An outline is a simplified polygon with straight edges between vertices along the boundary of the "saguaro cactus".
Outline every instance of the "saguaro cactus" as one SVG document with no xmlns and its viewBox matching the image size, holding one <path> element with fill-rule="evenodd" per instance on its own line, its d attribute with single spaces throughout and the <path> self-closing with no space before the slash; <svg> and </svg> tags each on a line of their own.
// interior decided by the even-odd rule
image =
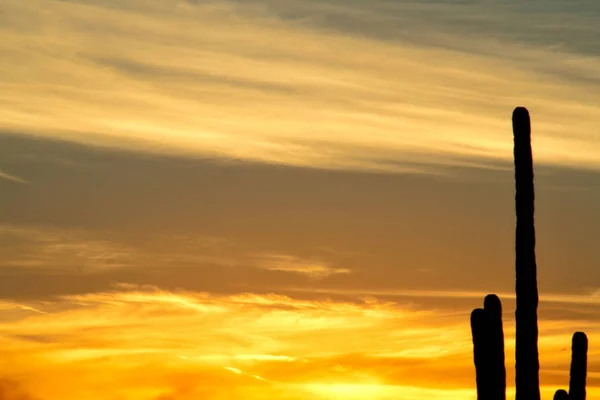
<svg viewBox="0 0 600 400">
<path fill-rule="evenodd" d="M 512 118 L 514 138 L 514 157 L 516 194 L 515 198 L 516 212 L 516 310 L 515 314 L 516 322 L 516 383 L 516 400 L 540 400 L 537 310 L 538 304 L 537 271 L 535 252 L 534 199 L 534 183 L 533 164 L 531 144 L 531 132 L 530 117 L 528 111 L 524 107 L 519 107 L 514 110 Z"/>
<path fill-rule="evenodd" d="M 570 373 L 569 400 L 585 400 L 586 396 L 587 359 L 588 343 L 586 334 L 582 332 L 577 332 L 573 335 L 572 344 L 572 357 Z"/>
<path fill-rule="evenodd" d="M 554 400 L 585 400 L 586 396 L 587 355 L 588 346 L 588 342 L 586 334 L 582 332 L 577 332 L 573 335 L 572 342 L 572 356 L 570 374 L 569 393 L 562 389 L 555 391 Z"/>
<path fill-rule="evenodd" d="M 488 295 L 484 301 L 484 308 L 474 309 L 471 315 L 471 324 L 474 347 L 474 358 L 476 369 L 476 375 L 478 399 L 483 400 L 505 400 L 506 382 L 504 343 L 502 320 L 502 309 L 500 299 L 495 295 Z"/>
<path fill-rule="evenodd" d="M 514 155 L 516 194 L 515 198 L 516 208 L 516 301 L 517 305 L 515 314 L 516 322 L 516 400 L 540 400 L 537 309 L 538 305 L 537 272 L 535 252 L 534 201 L 534 180 L 531 141 L 531 129 L 529 113 L 525 108 L 519 107 L 513 111 Z M 473 310 L 471 320 L 478 400 L 506 400 L 506 374 L 504 362 L 504 341 L 502 327 L 502 311 L 500 299 L 494 295 L 488 295 L 484 301 L 484 307 Z M 569 393 L 561 389 L 555 393 L 554 400 L 585 400 L 586 392 L 586 377 L 588 341 L 585 333 L 577 332 L 573 335 Z"/>
<path fill-rule="evenodd" d="M 555 400 L 569 400 L 569 396 L 567 392 L 565 390 L 561 389 L 555 392 L 555 394 L 553 398 Z"/>
</svg>

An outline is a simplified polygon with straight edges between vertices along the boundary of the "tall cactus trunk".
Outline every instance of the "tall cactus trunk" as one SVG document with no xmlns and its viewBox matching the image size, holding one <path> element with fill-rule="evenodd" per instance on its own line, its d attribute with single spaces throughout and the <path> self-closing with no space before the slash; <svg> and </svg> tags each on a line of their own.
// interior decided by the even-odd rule
<svg viewBox="0 0 600 400">
<path fill-rule="evenodd" d="M 516 208 L 516 308 L 515 316 L 516 320 L 516 400 L 540 400 L 539 377 L 538 328 L 537 312 L 538 300 L 537 278 L 535 250 L 533 163 L 531 144 L 531 130 L 529 113 L 525 108 L 519 107 L 514 110 L 512 119 L 514 136 L 514 155 L 516 190 L 515 202 Z"/>
</svg>

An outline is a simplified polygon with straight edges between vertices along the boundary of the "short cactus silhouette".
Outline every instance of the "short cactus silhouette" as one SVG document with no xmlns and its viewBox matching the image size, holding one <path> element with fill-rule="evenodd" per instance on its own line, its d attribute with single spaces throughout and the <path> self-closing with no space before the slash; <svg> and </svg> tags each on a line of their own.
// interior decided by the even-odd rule
<svg viewBox="0 0 600 400">
<path fill-rule="evenodd" d="M 553 399 L 556 400 L 567 400 L 569 399 L 569 395 L 568 394 L 565 390 L 561 389 L 556 391 L 554 396 Z"/>
<path fill-rule="evenodd" d="M 584 332 L 577 332 L 573 335 L 572 344 L 572 358 L 570 372 L 569 400 L 585 400 L 586 396 L 587 357 L 588 345 L 588 341 Z"/>
<path fill-rule="evenodd" d="M 530 117 L 526 108 L 518 107 L 513 111 L 514 155 L 515 175 L 516 241 L 515 245 L 516 257 L 516 334 L 515 371 L 516 400 L 540 400 L 537 308 L 538 304 L 537 271 L 535 251 L 534 200 L 534 182 Z M 504 340 L 502 326 L 502 311 L 500 299 L 495 295 L 487 295 L 484 301 L 484 307 L 473 310 L 471 317 L 471 326 L 474 350 L 474 360 L 476 371 L 477 400 L 506 400 L 506 376 L 504 354 Z M 587 355 L 588 343 L 585 333 L 577 332 L 573 335 L 569 391 L 557 390 L 553 400 L 585 400 L 586 394 Z"/>
<path fill-rule="evenodd" d="M 471 315 L 471 324 L 474 347 L 474 358 L 476 369 L 476 375 L 478 399 L 493 400 L 505 400 L 506 380 L 504 345 L 504 340 L 502 322 L 502 311 L 500 299 L 495 295 L 488 295 L 485 299 L 483 309 L 474 309 Z"/>
</svg>

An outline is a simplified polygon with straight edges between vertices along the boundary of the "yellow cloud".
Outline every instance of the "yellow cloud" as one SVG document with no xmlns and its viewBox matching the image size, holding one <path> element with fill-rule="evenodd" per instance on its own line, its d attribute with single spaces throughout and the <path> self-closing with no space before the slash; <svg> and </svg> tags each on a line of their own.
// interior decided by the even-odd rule
<svg viewBox="0 0 600 400">
<path fill-rule="evenodd" d="M 436 21 L 422 21 L 421 31 L 427 26 L 435 45 L 421 46 L 408 40 L 384 41 L 362 33 L 361 26 L 380 20 L 379 29 L 394 32 L 401 26 L 387 16 L 416 13 L 413 4 L 398 2 L 391 8 L 381 1 L 356 16 L 356 32 L 317 27 L 239 2 L 148 2 L 137 0 L 108 4 L 96 1 L 74 2 L 32 0 L 9 3 L 2 17 L 0 53 L 8 62 L 1 64 L 0 128 L 106 146 L 124 147 L 144 151 L 222 157 L 325 168 L 353 168 L 392 171 L 424 171 L 431 164 L 482 164 L 486 159 L 507 160 L 511 159 L 510 112 L 515 105 L 529 105 L 534 116 L 536 158 L 541 162 L 598 168 L 597 147 L 590 139 L 595 135 L 600 97 L 588 82 L 569 78 L 576 75 L 584 78 L 600 68 L 598 58 L 589 55 L 561 53 L 554 49 L 527 45 L 507 36 L 506 41 L 492 40 L 467 32 L 468 38 L 435 31 Z M 335 20 L 350 10 L 333 3 L 319 6 Z M 300 1 L 281 2 L 282 14 L 299 12 Z M 443 14 L 446 6 L 432 3 L 431 8 Z M 556 66 L 552 72 L 543 69 L 550 65 Z"/>
<path fill-rule="evenodd" d="M 306 300 L 284 296 L 247 293 L 225 296 L 202 293 L 175 293 L 129 285 L 111 292 L 72 296 L 35 305 L 41 313 L 28 311 L 23 304 L 13 304 L 13 312 L 6 313 L 0 326 L 0 348 L 4 355 L 0 375 L 11 381 L 16 380 L 24 391 L 42 399 L 75 399 L 85 395 L 92 400 L 114 396 L 130 400 L 169 398 L 181 400 L 198 396 L 212 400 L 233 396 L 249 400 L 273 396 L 290 399 L 317 398 L 355 399 L 360 398 L 415 398 L 426 395 L 430 398 L 475 398 L 468 311 L 461 315 L 445 315 L 439 312 L 415 310 L 397 303 L 368 299 L 349 302 L 325 300 Z M 542 321 L 540 346 L 543 366 L 543 384 L 556 388 L 568 379 L 569 353 L 561 350 L 569 346 L 571 327 L 561 322 Z M 507 366 L 513 365 L 514 325 L 506 320 Z M 591 343 L 600 333 L 600 324 L 588 322 Z M 597 392 L 593 381 L 590 394 Z"/>
<path fill-rule="evenodd" d="M 15 182 L 24 184 L 28 184 L 29 182 L 23 179 L 11 174 L 4 172 L 1 169 L 0 172 L 0 179 L 4 179 Z"/>
<path fill-rule="evenodd" d="M 0 225 L 0 239 L 8 239 L 12 245 L 1 248 L 0 253 L 4 266 L 26 269 L 41 269 L 48 271 L 53 268 L 63 271 L 68 269 L 90 273 L 104 272 L 108 270 L 130 267 L 134 264 L 134 249 L 105 240 L 90 238 L 90 232 L 74 229 L 68 230 L 49 227 L 28 227 L 5 225 Z"/>
<path fill-rule="evenodd" d="M 338 274 L 347 274 L 351 272 L 348 268 L 338 268 L 332 267 L 323 262 L 318 261 L 304 260 L 294 256 L 279 254 L 271 254 L 261 257 L 260 266 L 264 269 L 272 271 L 278 271 L 294 273 L 305 275 L 311 278 L 319 279 Z"/>
</svg>

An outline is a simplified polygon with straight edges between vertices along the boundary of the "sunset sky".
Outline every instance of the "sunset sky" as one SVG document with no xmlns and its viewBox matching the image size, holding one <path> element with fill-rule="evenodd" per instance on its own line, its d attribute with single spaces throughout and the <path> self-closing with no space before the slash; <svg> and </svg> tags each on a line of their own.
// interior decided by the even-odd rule
<svg viewBox="0 0 600 400">
<path fill-rule="evenodd" d="M 581 329 L 590 336 L 588 396 L 600 395 L 600 3 L 595 0 L 3 0 L 0 5 L 0 400 L 392 400 L 474 400 L 475 384 L 469 316 L 489 292 L 503 299 L 509 387 L 514 383 L 514 214 L 511 113 L 515 106 L 527 106 L 532 117 L 536 181 L 541 378 L 544 400 L 568 384 L 571 333 Z"/>
</svg>

